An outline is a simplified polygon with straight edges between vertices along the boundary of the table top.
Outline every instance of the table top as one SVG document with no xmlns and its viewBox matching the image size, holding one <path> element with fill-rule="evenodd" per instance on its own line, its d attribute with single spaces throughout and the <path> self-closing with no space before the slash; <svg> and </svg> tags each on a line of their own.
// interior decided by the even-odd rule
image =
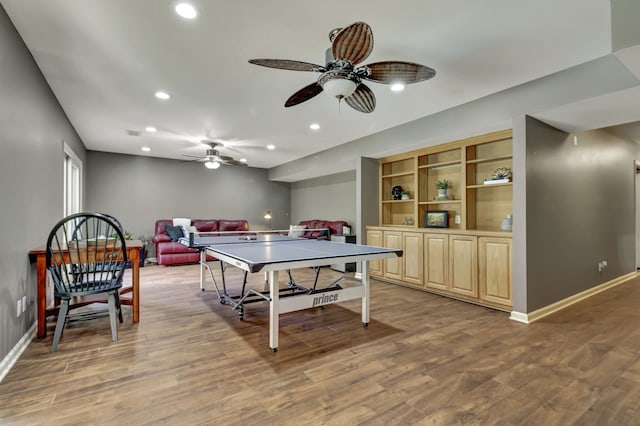
<svg viewBox="0 0 640 426">
<path fill-rule="evenodd" d="M 140 249 L 144 246 L 141 240 L 126 240 L 125 243 L 127 250 L 136 248 Z M 42 255 L 46 254 L 46 248 L 43 244 L 43 246 L 33 249 L 28 253 L 31 255 Z"/>
<path fill-rule="evenodd" d="M 329 265 L 337 260 L 354 261 L 378 259 L 402 256 L 402 250 L 391 249 L 354 244 L 345 244 L 323 240 L 290 237 L 279 235 L 238 235 L 234 236 L 194 236 L 192 246 L 204 248 L 215 257 L 251 272 L 288 269 L 297 267 Z M 189 246 L 189 239 L 184 238 L 179 241 L 185 245 Z"/>
</svg>

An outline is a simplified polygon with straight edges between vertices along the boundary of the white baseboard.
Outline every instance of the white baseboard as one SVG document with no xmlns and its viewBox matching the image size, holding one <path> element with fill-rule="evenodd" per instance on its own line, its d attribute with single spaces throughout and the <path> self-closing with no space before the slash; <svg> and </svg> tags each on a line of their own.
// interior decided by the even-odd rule
<svg viewBox="0 0 640 426">
<path fill-rule="evenodd" d="M 509 319 L 514 321 L 519 322 L 526 324 L 529 324 L 530 322 L 527 314 L 515 311 L 511 311 L 511 313 Z"/>
<path fill-rule="evenodd" d="M 26 349 L 31 341 L 35 337 L 37 328 L 37 321 L 32 326 L 22 337 L 11 350 L 7 355 L 0 363 L 0 383 L 8 373 L 13 366 L 17 361 L 21 355 Z"/>
<path fill-rule="evenodd" d="M 586 290 L 536 310 L 529 313 L 525 313 L 512 311 L 509 319 L 518 322 L 529 324 L 586 299 L 630 280 L 638 276 L 638 272 L 631 272 L 631 273 L 621 276 L 592 288 Z"/>
</svg>

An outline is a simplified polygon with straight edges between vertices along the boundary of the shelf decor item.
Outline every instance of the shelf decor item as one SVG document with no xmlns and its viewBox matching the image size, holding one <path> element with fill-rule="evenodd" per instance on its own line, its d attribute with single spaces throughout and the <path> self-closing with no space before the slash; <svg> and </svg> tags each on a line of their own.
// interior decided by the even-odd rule
<svg viewBox="0 0 640 426">
<path fill-rule="evenodd" d="M 401 195 L 401 199 L 404 200 L 408 200 L 410 199 L 410 195 L 408 191 L 403 191 Z"/>
<path fill-rule="evenodd" d="M 449 186 L 449 182 L 446 178 L 441 180 L 436 181 L 436 187 L 438 190 L 438 194 L 434 198 L 435 201 L 449 200 L 449 195 L 447 194 Z"/>
<path fill-rule="evenodd" d="M 502 167 L 497 169 L 493 172 L 492 177 L 484 180 L 484 184 L 488 184 L 507 183 L 511 181 L 512 177 L 512 172 L 510 168 Z"/>
<path fill-rule="evenodd" d="M 502 219 L 501 224 L 501 230 L 509 232 L 513 231 L 512 230 L 512 225 L 513 221 L 512 216 L 513 215 L 509 214 Z"/>
<path fill-rule="evenodd" d="M 400 200 L 402 196 L 403 191 L 401 186 L 399 185 L 392 187 L 392 194 L 393 200 Z"/>
<path fill-rule="evenodd" d="M 425 214 L 424 228 L 448 228 L 448 211 L 426 211 Z"/>
</svg>

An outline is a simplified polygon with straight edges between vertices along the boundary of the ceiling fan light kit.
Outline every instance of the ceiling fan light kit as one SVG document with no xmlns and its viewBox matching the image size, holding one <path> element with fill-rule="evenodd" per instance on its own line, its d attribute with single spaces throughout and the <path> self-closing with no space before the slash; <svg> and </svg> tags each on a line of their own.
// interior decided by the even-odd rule
<svg viewBox="0 0 640 426">
<path fill-rule="evenodd" d="M 248 61 L 253 64 L 272 68 L 298 71 L 317 72 L 322 73 L 317 81 L 297 91 L 285 103 L 285 107 L 295 106 L 312 98 L 324 91 L 330 96 L 340 100 L 344 99 L 347 104 L 358 111 L 365 113 L 373 112 L 376 102 L 374 93 L 364 84 L 363 80 L 392 85 L 406 85 L 426 80 L 435 77 L 435 69 L 415 63 L 398 61 L 384 61 L 366 65 L 356 66 L 370 55 L 373 48 L 373 34 L 371 29 L 365 22 L 357 22 L 344 28 L 338 28 L 331 31 L 329 37 L 332 44 L 326 53 L 326 62 L 324 66 L 294 60 L 272 59 L 252 59 Z"/>
<path fill-rule="evenodd" d="M 236 160 L 231 157 L 227 156 L 223 156 L 219 154 L 219 151 L 215 148 L 221 144 L 216 142 L 207 141 L 205 142 L 210 148 L 206 150 L 206 154 L 205 157 L 182 154 L 187 157 L 196 158 L 192 161 L 196 161 L 203 162 L 205 167 L 208 169 L 218 169 L 222 165 L 247 166 L 246 160 Z"/>
</svg>

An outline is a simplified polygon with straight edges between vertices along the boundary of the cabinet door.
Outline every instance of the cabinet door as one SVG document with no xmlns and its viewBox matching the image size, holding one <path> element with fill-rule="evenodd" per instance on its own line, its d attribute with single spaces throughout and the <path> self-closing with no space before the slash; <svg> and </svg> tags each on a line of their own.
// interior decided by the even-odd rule
<svg viewBox="0 0 640 426">
<path fill-rule="evenodd" d="M 439 290 L 447 290 L 448 286 L 448 271 L 449 267 L 448 260 L 449 244 L 448 246 L 449 238 L 447 234 L 424 234 L 424 268 L 425 286 Z"/>
<path fill-rule="evenodd" d="M 511 271 L 512 255 L 512 243 L 510 238 L 478 237 L 478 244 L 479 266 L 479 281 L 480 299 L 512 307 L 512 275 Z"/>
<path fill-rule="evenodd" d="M 382 231 L 378 230 L 367 230 L 366 235 L 366 244 L 371 246 L 384 247 L 382 235 Z M 369 271 L 370 275 L 375 276 L 381 277 L 383 273 L 382 268 L 382 260 L 373 260 L 369 262 Z"/>
<path fill-rule="evenodd" d="M 394 258 L 385 260 L 384 262 L 383 273 L 384 277 L 402 281 L 403 275 L 403 258 L 394 257 Z M 402 240 L 402 232 L 398 231 L 384 231 L 383 236 L 384 242 L 383 246 L 387 248 L 399 249 L 403 249 Z"/>
<path fill-rule="evenodd" d="M 450 262 L 449 291 L 471 297 L 478 297 L 477 262 L 477 237 L 464 235 L 449 235 L 449 256 Z"/>
<path fill-rule="evenodd" d="M 423 237 L 422 233 L 403 232 L 403 255 L 404 281 L 421 286 L 423 285 L 422 276 L 423 278 Z"/>
</svg>

